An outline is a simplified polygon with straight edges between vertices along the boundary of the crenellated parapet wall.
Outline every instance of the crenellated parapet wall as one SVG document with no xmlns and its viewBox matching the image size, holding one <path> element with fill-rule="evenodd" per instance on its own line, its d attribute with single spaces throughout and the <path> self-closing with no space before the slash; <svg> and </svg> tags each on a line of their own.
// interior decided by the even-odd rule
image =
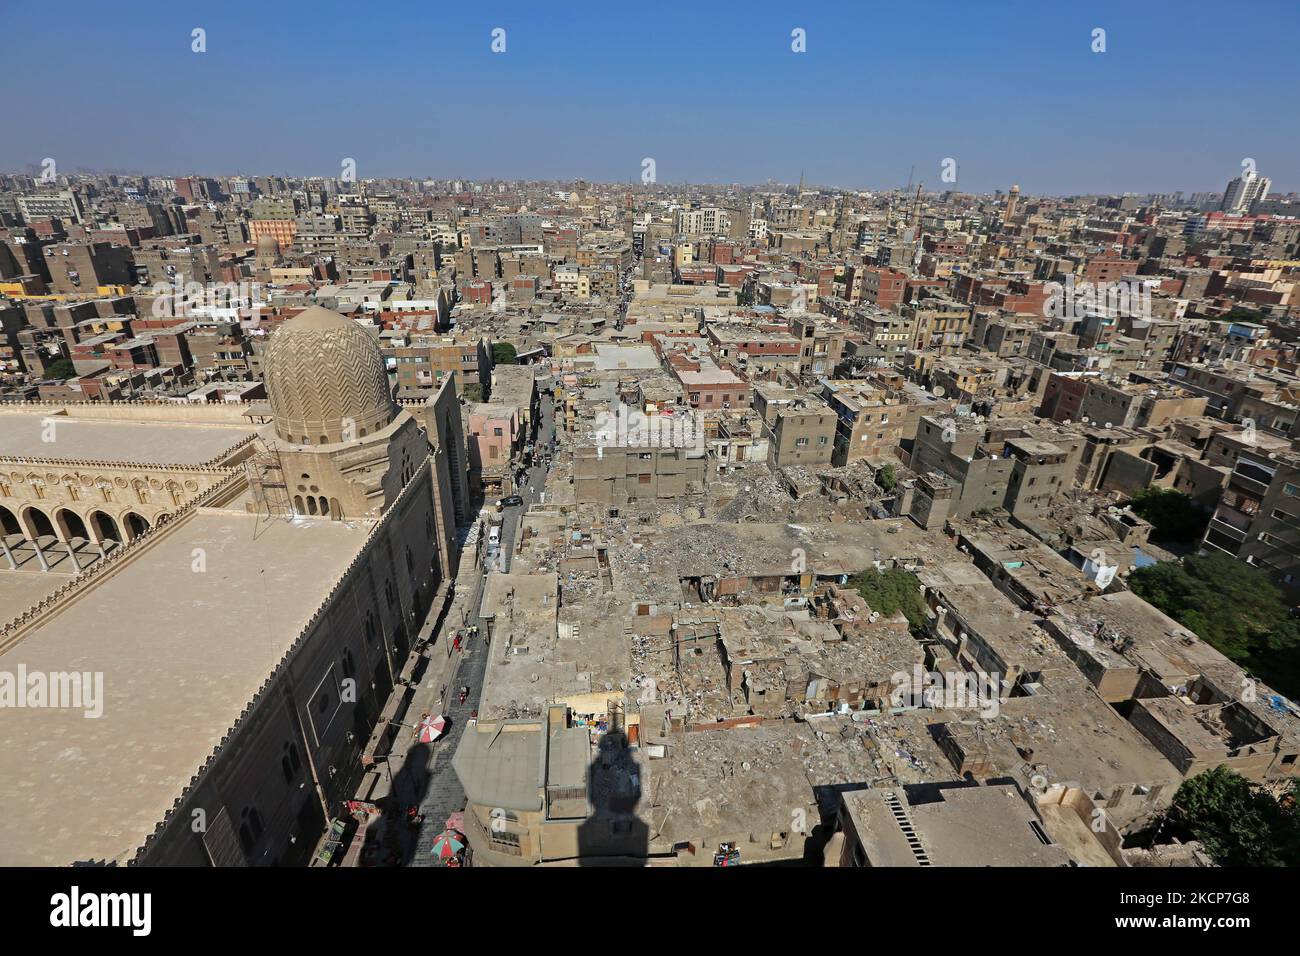
<svg viewBox="0 0 1300 956">
<path fill-rule="evenodd" d="M 55 457 L 0 456 L 0 472 L 14 468 L 61 471 L 76 469 L 96 471 L 102 470 L 123 469 L 138 471 L 144 470 L 178 475 L 187 474 L 206 474 L 223 475 L 229 473 L 230 467 L 223 467 L 220 463 L 226 461 L 229 456 L 225 455 L 198 465 L 170 464 L 155 462 L 114 461 Z M 241 447 L 252 442 L 257 436 L 249 436 L 248 440 L 239 442 Z"/>
<path fill-rule="evenodd" d="M 248 426 L 249 420 L 246 414 L 252 406 L 265 403 L 264 399 L 250 401 L 244 400 L 233 402 L 181 402 L 150 400 L 128 401 L 45 401 L 0 403 L 0 417 L 6 414 L 45 415 L 84 419 L 150 422 Z"/>
<path fill-rule="evenodd" d="M 267 405 L 267 399 L 213 402 L 179 402 L 159 400 L 95 401 L 41 401 L 0 403 L 0 414 L 34 414 L 59 415 L 74 418 L 85 418 L 161 422 L 171 421 L 210 424 L 238 424 L 247 425 L 249 408 Z M 394 400 L 396 405 L 406 408 L 423 408 L 437 395 L 435 391 L 430 393 L 430 398 L 403 398 Z"/>
</svg>

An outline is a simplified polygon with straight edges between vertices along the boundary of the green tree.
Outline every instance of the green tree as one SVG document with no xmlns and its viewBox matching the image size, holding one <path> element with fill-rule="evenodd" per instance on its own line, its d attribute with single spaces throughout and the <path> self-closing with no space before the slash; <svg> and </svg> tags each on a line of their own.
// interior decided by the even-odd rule
<svg viewBox="0 0 1300 956">
<path fill-rule="evenodd" d="M 513 365 L 517 363 L 517 353 L 515 348 L 512 344 L 503 342 L 493 343 L 492 350 L 493 364 Z"/>
<path fill-rule="evenodd" d="M 892 616 L 900 611 L 905 615 L 911 628 L 919 630 L 925 626 L 927 619 L 925 604 L 921 595 L 919 579 L 912 573 L 900 568 L 893 568 L 883 571 L 871 568 L 851 578 L 848 584 L 859 593 L 872 609 L 887 617 Z"/>
<path fill-rule="evenodd" d="M 479 383 L 472 383 L 464 386 L 462 395 L 466 402 L 473 403 L 483 402 L 483 386 Z"/>
<path fill-rule="evenodd" d="M 1134 570 L 1129 577 L 1129 585 L 1133 592 L 1201 637 L 1233 661 L 1252 671 L 1267 683 L 1288 696 L 1300 696 L 1300 624 L 1272 579 L 1264 571 L 1217 552 L 1203 556 L 1190 555 L 1181 562 L 1163 562 Z"/>
<path fill-rule="evenodd" d="M 1222 866 L 1300 866 L 1300 816 L 1295 798 L 1300 794 L 1296 780 L 1291 782 L 1290 792 L 1280 801 L 1223 765 L 1188 779 L 1180 785 L 1170 810 L 1168 822 L 1177 835 L 1199 839 L 1216 863 Z"/>
<path fill-rule="evenodd" d="M 77 374 L 72 361 L 66 358 L 59 358 L 50 364 L 45 371 L 45 378 L 52 379 L 64 380 L 75 377 Z"/>
<path fill-rule="evenodd" d="M 875 475 L 875 483 L 883 490 L 887 492 L 892 491 L 895 487 L 897 483 L 895 468 L 891 465 L 887 464 Z"/>
<path fill-rule="evenodd" d="M 1132 499 L 1130 506 L 1135 513 L 1152 524 L 1154 540 L 1173 543 L 1192 544 L 1200 540 L 1210 517 L 1186 495 L 1173 489 L 1150 487 L 1145 489 Z"/>
<path fill-rule="evenodd" d="M 1234 322 L 1250 322 L 1260 324 L 1265 323 L 1272 317 L 1266 313 L 1237 306 L 1211 321 L 1227 324 Z"/>
</svg>

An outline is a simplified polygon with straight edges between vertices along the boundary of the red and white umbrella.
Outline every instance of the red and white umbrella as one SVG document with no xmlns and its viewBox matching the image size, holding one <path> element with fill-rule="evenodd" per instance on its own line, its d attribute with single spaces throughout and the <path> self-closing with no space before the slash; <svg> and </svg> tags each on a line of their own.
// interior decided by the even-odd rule
<svg viewBox="0 0 1300 956">
<path fill-rule="evenodd" d="M 441 715 L 427 716 L 421 721 L 419 728 L 419 743 L 432 743 L 444 734 L 446 726 L 446 719 Z"/>
<path fill-rule="evenodd" d="M 436 858 L 444 861 L 459 857 L 465 848 L 465 840 L 462 834 L 451 830 L 447 830 L 440 834 L 435 840 L 431 849 L 431 854 Z"/>
</svg>

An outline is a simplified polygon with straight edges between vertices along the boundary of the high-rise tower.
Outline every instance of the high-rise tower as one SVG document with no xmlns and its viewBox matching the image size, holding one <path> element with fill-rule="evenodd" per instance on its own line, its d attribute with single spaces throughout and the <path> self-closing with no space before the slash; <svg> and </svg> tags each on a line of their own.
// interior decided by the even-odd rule
<svg viewBox="0 0 1300 956">
<path fill-rule="evenodd" d="M 1248 212 L 1253 203 L 1266 198 L 1271 186 L 1271 180 L 1258 174 L 1255 170 L 1251 169 L 1228 183 L 1220 207 L 1221 211 L 1232 213 L 1241 213 Z"/>
</svg>

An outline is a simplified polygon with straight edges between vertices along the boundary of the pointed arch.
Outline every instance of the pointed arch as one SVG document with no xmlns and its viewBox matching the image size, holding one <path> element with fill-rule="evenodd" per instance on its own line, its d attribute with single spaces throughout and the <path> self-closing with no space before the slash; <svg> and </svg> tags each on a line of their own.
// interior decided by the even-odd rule
<svg viewBox="0 0 1300 956">
<path fill-rule="evenodd" d="M 49 516 L 42 510 L 33 506 L 28 506 L 21 514 L 20 519 L 28 531 L 28 537 L 33 540 L 42 537 L 58 537 L 55 527 Z"/>
<path fill-rule="evenodd" d="M 95 535 L 99 544 L 103 544 L 110 541 L 120 544 L 123 539 L 122 533 L 116 521 L 109 515 L 102 511 L 91 511 L 89 518 L 89 526 Z"/>
<path fill-rule="evenodd" d="M 68 508 L 61 508 L 55 515 L 55 522 L 60 533 L 60 538 L 65 541 L 71 541 L 75 539 L 90 540 L 90 534 L 84 521 L 80 515 Z"/>
<path fill-rule="evenodd" d="M 4 505 L 0 505 L 0 534 L 7 535 L 25 535 L 17 515 L 11 509 Z"/>
<path fill-rule="evenodd" d="M 133 511 L 129 511 L 122 516 L 122 523 L 125 529 L 128 540 L 134 540 L 147 532 L 151 526 L 149 521 L 142 516 Z"/>
</svg>

